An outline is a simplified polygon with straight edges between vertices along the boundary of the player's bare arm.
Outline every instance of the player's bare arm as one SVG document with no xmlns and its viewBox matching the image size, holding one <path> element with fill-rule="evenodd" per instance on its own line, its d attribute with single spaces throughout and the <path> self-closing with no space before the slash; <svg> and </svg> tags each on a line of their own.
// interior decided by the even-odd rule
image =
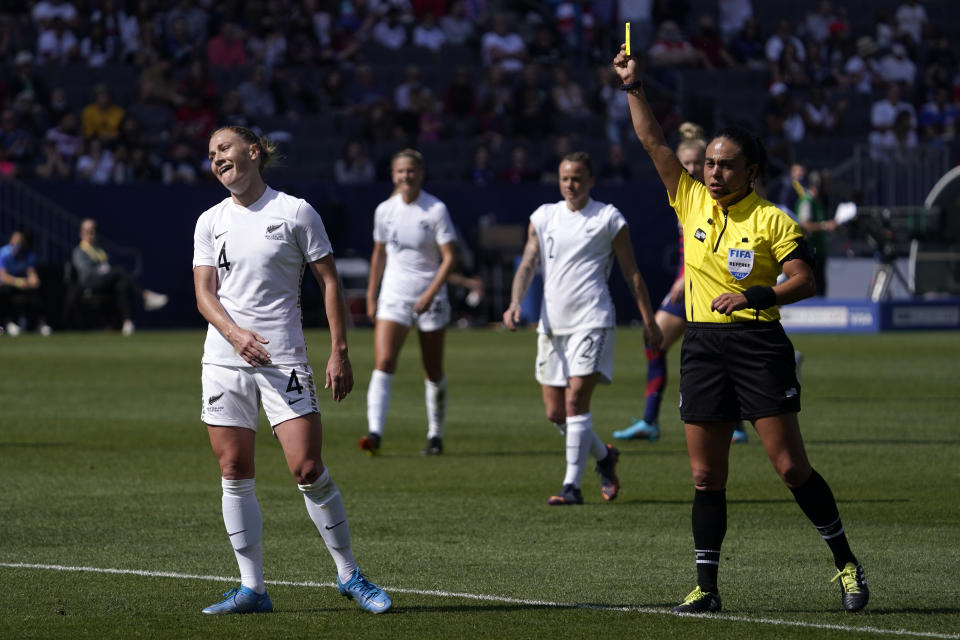
<svg viewBox="0 0 960 640">
<path fill-rule="evenodd" d="M 270 364 L 270 354 L 262 345 L 270 343 L 267 339 L 252 331 L 238 326 L 229 316 L 217 297 L 217 269 L 211 266 L 196 266 L 194 270 L 195 293 L 199 312 L 211 324 L 232 344 L 237 354 L 246 362 L 254 367 Z"/>
<path fill-rule="evenodd" d="M 331 338 L 331 351 L 325 374 L 325 389 L 331 389 L 333 399 L 338 402 L 344 399 L 352 390 L 354 383 L 352 367 L 349 359 L 346 332 L 346 307 L 335 263 L 332 255 L 328 255 L 323 258 L 310 264 L 310 268 L 323 292 L 324 302 Z"/>
<path fill-rule="evenodd" d="M 651 158 L 657 171 L 671 198 L 675 197 L 681 174 L 684 170 L 674 152 L 666 143 L 663 132 L 646 99 L 642 87 L 638 84 L 635 88 L 628 91 L 628 102 L 636 135 Z M 636 61 L 632 56 L 626 56 L 623 44 L 613 62 L 613 68 L 625 85 L 640 82 L 639 71 Z"/>
<path fill-rule="evenodd" d="M 432 303 L 436 295 L 445 284 L 451 271 L 455 264 L 456 246 L 454 242 L 450 242 L 440 246 L 441 256 L 441 262 L 435 275 L 429 286 L 420 297 L 414 307 L 414 312 L 419 314 L 427 310 Z"/>
<path fill-rule="evenodd" d="M 662 343 L 662 333 L 655 320 L 655 314 L 651 305 L 647 288 L 636 264 L 628 227 L 624 226 L 616 235 L 611 245 L 624 278 L 636 302 L 643 320 L 646 344 L 654 350 L 659 350 Z"/>
<path fill-rule="evenodd" d="M 368 318 L 372 321 L 376 320 L 377 300 L 386 262 L 386 248 L 384 243 L 375 242 L 373 251 L 371 257 L 371 263 L 366 296 L 366 310 Z"/>
<path fill-rule="evenodd" d="M 519 324 L 521 311 L 521 303 L 533 279 L 540 262 L 540 246 L 538 237 L 532 223 L 528 229 L 528 237 L 523 252 L 522 258 L 514 276 L 511 289 L 511 300 L 508 308 L 503 315 L 503 322 L 508 330 L 515 330 Z"/>
</svg>

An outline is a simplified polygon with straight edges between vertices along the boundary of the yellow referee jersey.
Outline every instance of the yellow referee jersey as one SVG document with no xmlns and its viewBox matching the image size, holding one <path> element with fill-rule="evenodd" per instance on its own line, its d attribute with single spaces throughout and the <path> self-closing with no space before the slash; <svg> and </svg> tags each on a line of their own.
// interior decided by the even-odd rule
<svg viewBox="0 0 960 640">
<path fill-rule="evenodd" d="M 798 224 L 782 211 L 753 192 L 725 210 L 715 202 L 704 185 L 683 171 L 680 179 L 675 199 L 670 201 L 683 228 L 685 268 L 685 308 L 687 321 L 724 323 L 759 320 L 764 321 L 778 320 L 780 316 L 777 305 L 764 310 L 744 309 L 727 316 L 711 310 L 711 301 L 724 292 L 741 293 L 753 285 L 774 286 L 781 271 L 780 261 L 796 249 L 803 234 Z"/>
</svg>

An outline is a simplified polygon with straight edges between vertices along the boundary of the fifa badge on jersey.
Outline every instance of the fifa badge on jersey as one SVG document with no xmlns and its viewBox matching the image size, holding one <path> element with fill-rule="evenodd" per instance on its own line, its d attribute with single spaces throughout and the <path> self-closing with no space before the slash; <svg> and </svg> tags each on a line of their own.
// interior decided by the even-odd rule
<svg viewBox="0 0 960 640">
<path fill-rule="evenodd" d="M 704 242 L 706 237 L 705 233 L 702 229 L 698 228 L 695 233 L 694 236 L 698 241 Z"/>
<path fill-rule="evenodd" d="M 731 248 L 728 251 L 728 257 L 727 264 L 728 270 L 733 277 L 738 280 L 742 280 L 750 274 L 754 265 L 754 250 Z"/>
</svg>

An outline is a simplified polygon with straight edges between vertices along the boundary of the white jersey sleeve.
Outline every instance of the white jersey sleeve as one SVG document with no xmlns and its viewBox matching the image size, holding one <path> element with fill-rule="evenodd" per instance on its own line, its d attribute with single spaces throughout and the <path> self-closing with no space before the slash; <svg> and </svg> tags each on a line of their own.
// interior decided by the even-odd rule
<svg viewBox="0 0 960 640">
<path fill-rule="evenodd" d="M 306 262 L 314 262 L 323 258 L 332 253 L 332 246 L 319 213 L 306 201 L 302 200 L 296 216 L 297 223 L 294 229 L 296 240 L 304 255 Z"/>
<path fill-rule="evenodd" d="M 541 265 L 544 287 L 538 331 L 542 333 L 561 335 L 594 328 L 606 328 L 615 326 L 615 311 L 607 283 L 614 259 L 612 244 L 615 237 L 627 222 L 616 207 L 590 200 L 581 211 L 570 211 L 565 201 L 543 205 L 531 215 L 531 222 L 538 236 L 541 254 Z"/>
</svg>

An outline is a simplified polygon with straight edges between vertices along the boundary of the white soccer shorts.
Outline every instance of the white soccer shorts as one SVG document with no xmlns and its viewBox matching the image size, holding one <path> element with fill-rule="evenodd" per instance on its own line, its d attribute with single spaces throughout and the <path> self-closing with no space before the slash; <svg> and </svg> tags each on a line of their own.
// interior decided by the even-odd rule
<svg viewBox="0 0 960 640">
<path fill-rule="evenodd" d="M 412 310 L 418 298 L 408 298 L 381 294 L 378 300 L 376 319 L 391 321 L 407 327 L 415 325 L 420 332 L 433 332 L 444 328 L 449 324 L 451 315 L 451 307 L 447 296 L 440 292 L 435 297 L 430 307 L 422 313 L 416 314 Z"/>
<path fill-rule="evenodd" d="M 566 387 L 570 377 L 586 377 L 595 373 L 600 374 L 599 384 L 611 384 L 613 377 L 615 342 L 615 333 L 612 327 L 586 330 L 566 335 L 552 335 L 538 334 L 538 350 L 535 371 L 537 381 L 543 386 Z"/>
<path fill-rule="evenodd" d="M 256 431 L 259 417 L 259 405 L 261 404 L 272 428 L 287 420 L 312 413 L 320 413 L 312 369 L 307 363 L 295 365 L 273 365 L 257 367 L 243 367 L 202 364 L 202 401 L 201 420 L 208 425 L 245 427 Z"/>
</svg>

